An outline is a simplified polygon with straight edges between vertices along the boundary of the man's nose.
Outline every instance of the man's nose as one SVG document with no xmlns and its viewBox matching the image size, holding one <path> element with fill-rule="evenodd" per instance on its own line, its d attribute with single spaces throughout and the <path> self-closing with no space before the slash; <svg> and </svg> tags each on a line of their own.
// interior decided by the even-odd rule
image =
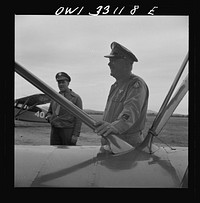
<svg viewBox="0 0 200 203">
<path fill-rule="evenodd" d="M 109 61 L 108 66 L 111 67 L 111 62 L 110 63 Z"/>
</svg>

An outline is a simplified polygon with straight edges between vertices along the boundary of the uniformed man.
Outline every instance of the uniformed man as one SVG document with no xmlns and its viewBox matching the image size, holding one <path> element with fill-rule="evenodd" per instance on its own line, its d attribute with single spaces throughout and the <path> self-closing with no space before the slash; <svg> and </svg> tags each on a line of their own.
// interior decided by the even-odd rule
<svg viewBox="0 0 200 203">
<path fill-rule="evenodd" d="M 51 126 L 50 145 L 76 145 L 76 143 L 80 134 L 81 127 L 82 123 L 80 119 L 77 118 L 63 108 L 57 103 L 53 100 L 50 104 L 46 117 L 47 121 L 50 122 Z M 69 88 L 69 84 L 71 80 L 71 78 L 67 73 L 63 72 L 60 72 L 56 74 L 56 81 L 58 82 L 58 86 L 60 90 L 60 92 L 59 93 L 69 100 L 81 109 L 82 109 L 82 102 L 81 97 L 70 89 Z"/>
<path fill-rule="evenodd" d="M 110 75 L 114 77 L 116 81 L 111 87 L 107 101 L 103 117 L 103 120 L 96 123 L 97 127 L 95 131 L 97 134 L 102 136 L 101 143 L 105 146 L 106 141 L 105 137 L 111 133 L 116 135 L 133 146 L 136 146 L 143 141 L 143 136 L 142 131 L 145 126 L 146 116 L 148 103 L 149 91 L 147 86 L 143 79 L 136 75 L 132 74 L 133 63 L 138 61 L 135 55 L 129 50 L 123 46 L 116 42 L 111 43 L 111 54 L 104 57 L 110 58 L 109 59 L 108 67 L 109 65 L 111 71 Z"/>
</svg>

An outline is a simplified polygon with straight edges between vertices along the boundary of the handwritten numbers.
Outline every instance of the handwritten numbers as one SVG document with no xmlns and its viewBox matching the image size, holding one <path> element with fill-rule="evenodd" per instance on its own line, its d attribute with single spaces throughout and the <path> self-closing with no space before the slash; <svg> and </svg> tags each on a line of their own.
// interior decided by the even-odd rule
<svg viewBox="0 0 200 203">
<path fill-rule="evenodd" d="M 118 14 L 119 16 L 123 10 L 125 7 L 126 6 L 122 7 Z M 118 6 L 114 11 L 113 14 L 116 14 L 117 9 L 118 11 Z"/>
<path fill-rule="evenodd" d="M 134 15 L 137 9 L 139 9 L 139 5 L 134 5 L 134 7 L 130 12 L 131 15 Z"/>
<path fill-rule="evenodd" d="M 103 6 L 99 6 L 98 5 L 96 14 L 93 14 L 89 12 L 89 15 L 96 16 L 98 16 L 103 8 Z M 109 11 L 110 6 L 109 5 L 105 7 L 104 9 L 105 11 L 101 13 L 103 14 L 107 14 Z"/>
<path fill-rule="evenodd" d="M 104 12 L 101 13 L 103 14 L 108 14 L 109 12 L 110 6 L 109 5 L 105 7 L 104 10 L 107 10 Z"/>
<path fill-rule="evenodd" d="M 110 5 L 108 5 L 104 7 L 103 6 L 99 6 L 95 9 L 97 10 L 96 13 L 90 13 L 89 11 L 89 15 L 94 16 L 98 16 L 100 14 L 106 15 L 107 14 L 111 14 L 112 11 L 111 10 Z M 113 12 L 113 14 L 116 14 L 120 15 L 125 7 L 125 6 L 121 8 L 118 13 L 117 12 L 119 8 L 120 7 L 116 7 Z"/>
<path fill-rule="evenodd" d="M 114 10 L 113 14 L 115 14 L 115 13 L 118 9 L 118 7 Z"/>
<path fill-rule="evenodd" d="M 86 14 L 89 14 L 91 16 L 97 16 L 101 14 L 104 15 L 108 14 L 109 15 L 121 15 L 123 10 L 125 9 L 125 6 L 121 7 L 114 7 L 114 8 L 109 5 L 105 6 L 99 6 L 95 8 L 96 12 L 97 13 L 93 13 L 89 12 Z M 65 15 L 69 15 L 73 14 L 80 15 L 84 9 L 84 5 L 83 7 L 78 7 L 74 8 L 68 7 L 60 7 L 56 10 L 55 15 L 59 15 L 63 14 Z M 138 14 L 140 11 L 140 6 L 138 5 L 131 5 L 128 7 L 126 7 L 126 10 L 128 10 L 129 14 L 134 15 L 134 14 Z M 149 16 L 150 15 L 154 15 L 155 11 L 158 7 L 159 6 L 153 6 L 151 10 L 147 10 Z M 147 14 L 146 12 L 145 14 Z"/>
<path fill-rule="evenodd" d="M 118 14 L 120 15 L 123 10 L 125 7 L 125 5 L 120 11 Z"/>
</svg>

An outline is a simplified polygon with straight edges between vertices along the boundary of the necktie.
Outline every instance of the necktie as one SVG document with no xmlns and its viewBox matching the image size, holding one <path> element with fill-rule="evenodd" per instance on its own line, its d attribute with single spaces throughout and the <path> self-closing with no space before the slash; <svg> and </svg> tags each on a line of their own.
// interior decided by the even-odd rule
<svg viewBox="0 0 200 203">
<path fill-rule="evenodd" d="M 55 111 L 55 113 L 58 117 L 60 109 L 60 105 L 58 103 Z"/>
</svg>

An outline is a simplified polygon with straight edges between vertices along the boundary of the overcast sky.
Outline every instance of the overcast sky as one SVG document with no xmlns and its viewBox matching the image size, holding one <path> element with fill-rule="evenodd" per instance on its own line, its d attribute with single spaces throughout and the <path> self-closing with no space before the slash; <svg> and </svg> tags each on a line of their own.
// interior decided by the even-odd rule
<svg viewBox="0 0 200 203">
<path fill-rule="evenodd" d="M 189 16 L 83 16 L 67 16 L 41 15 L 43 16 L 15 15 L 15 61 L 22 65 L 53 88 L 58 91 L 57 83 L 55 79 L 56 73 L 60 71 L 66 72 L 71 76 L 72 80 L 70 84 L 70 88 L 81 96 L 84 109 L 103 110 L 105 106 L 110 87 L 116 80 L 110 76 L 110 71 L 108 65 L 108 59 L 102 56 L 110 54 L 110 44 L 115 41 L 123 45 L 129 49 L 135 54 L 139 61 L 133 65 L 133 73 L 143 78 L 149 87 L 150 93 L 148 109 L 158 111 L 179 69 L 188 51 L 189 31 Z M 15 98 L 18 98 L 41 92 L 16 73 L 15 74 Z M 188 114 L 188 92 L 185 97 L 181 102 L 175 112 L 176 113 Z M 180 81 L 184 79 L 188 72 L 188 65 L 187 65 Z"/>
</svg>

